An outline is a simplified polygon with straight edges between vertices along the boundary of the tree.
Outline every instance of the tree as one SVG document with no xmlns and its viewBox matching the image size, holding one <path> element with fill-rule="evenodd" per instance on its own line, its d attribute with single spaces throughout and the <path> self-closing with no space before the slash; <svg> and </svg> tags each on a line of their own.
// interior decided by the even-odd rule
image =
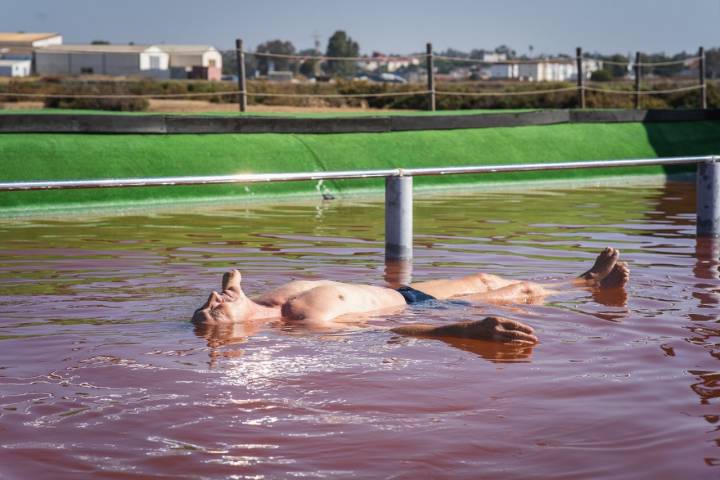
<svg viewBox="0 0 720 480">
<path fill-rule="evenodd" d="M 306 59 L 300 64 L 299 69 L 300 74 L 301 74 L 308 78 L 314 78 L 321 74 L 320 68 L 320 64 L 319 60 L 315 59 Z M 299 52 L 299 55 L 308 56 L 318 56 L 321 54 L 315 49 L 306 49 Z"/>
<path fill-rule="evenodd" d="M 291 63 L 295 63 L 291 59 L 280 57 L 271 57 L 258 55 L 256 60 L 257 68 L 262 75 L 267 75 L 269 71 L 278 70 L 291 70 Z M 289 41 L 284 41 L 277 39 L 260 44 L 256 49 L 257 53 L 268 53 L 282 55 L 293 55 L 296 51 L 294 45 Z"/>
<path fill-rule="evenodd" d="M 354 41 L 347 35 L 345 31 L 338 30 L 329 38 L 326 55 L 330 57 L 358 57 L 360 48 L 358 43 Z M 327 62 L 327 70 L 330 75 L 339 76 L 352 76 L 356 71 L 356 66 L 354 62 L 350 60 L 331 60 Z"/>
<path fill-rule="evenodd" d="M 503 44 L 495 48 L 495 53 L 502 54 L 506 54 L 506 55 L 508 59 L 512 59 L 516 57 L 516 51 L 512 49 L 508 46 Z"/>
<path fill-rule="evenodd" d="M 454 68 L 468 66 L 467 62 L 453 60 L 442 58 L 436 58 L 434 62 L 436 73 L 443 74 L 449 74 Z M 466 52 L 452 48 L 449 48 L 444 51 L 439 52 L 439 56 L 444 57 L 464 58 L 468 58 L 471 56 Z"/>
<path fill-rule="evenodd" d="M 486 54 L 488 53 L 487 50 L 483 49 L 472 49 L 469 55 L 469 58 L 474 59 L 484 59 Z"/>
<path fill-rule="evenodd" d="M 608 56 L 599 56 L 599 60 L 608 60 L 614 63 L 610 64 L 604 64 L 603 69 L 608 72 L 610 79 L 623 78 L 629 73 L 628 67 L 629 63 L 626 56 L 618 54 Z M 594 56 L 587 55 L 591 58 Z"/>
<path fill-rule="evenodd" d="M 679 62 L 666 65 L 660 65 L 652 67 L 643 67 L 643 75 L 652 74 L 658 76 L 671 77 L 679 74 L 684 69 L 683 61 L 691 56 L 684 52 L 682 52 L 671 56 L 668 56 L 662 53 L 643 55 L 642 62 L 648 63 L 667 62 Z"/>
<path fill-rule="evenodd" d="M 221 50 L 222 62 L 222 73 L 225 75 L 238 75 L 237 55 L 235 49 Z M 247 78 L 252 78 L 256 76 L 257 64 L 256 55 L 245 54 L 245 69 Z"/>
<path fill-rule="evenodd" d="M 93 40 L 92 42 L 91 40 L 91 45 L 110 45 L 110 42 L 105 40 Z"/>
<path fill-rule="evenodd" d="M 706 77 L 713 79 L 720 77 L 720 48 L 713 48 L 705 51 L 706 65 Z"/>
</svg>

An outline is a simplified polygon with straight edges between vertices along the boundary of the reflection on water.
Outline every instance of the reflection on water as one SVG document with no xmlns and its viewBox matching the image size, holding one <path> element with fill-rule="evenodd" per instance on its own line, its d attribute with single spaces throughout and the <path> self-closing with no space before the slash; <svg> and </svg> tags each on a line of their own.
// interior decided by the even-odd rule
<svg viewBox="0 0 720 480">
<path fill-rule="evenodd" d="M 3 220 L 0 227 L 0 474 L 9 478 L 145 477 L 196 478 L 380 477 L 511 478 L 710 478 L 717 475 L 720 380 L 719 316 L 720 266 L 718 242 L 694 239 L 694 194 L 692 184 L 489 192 L 416 198 L 414 264 L 383 265 L 383 201 L 327 201 L 293 205 L 245 205 L 74 218 Z M 229 267 L 241 268 L 245 290 L 255 293 L 291 279 L 331 278 L 343 281 L 393 285 L 483 271 L 513 278 L 550 282 L 577 274 L 606 245 L 618 246 L 633 270 L 629 292 L 564 291 L 544 306 L 409 308 L 403 312 L 361 320 L 348 332 L 311 333 L 281 325 L 191 326 L 188 318 Z M 438 323 L 480 319 L 493 313 L 533 325 L 542 342 L 533 348 L 517 348 L 480 341 L 416 339 L 392 335 L 386 328 L 408 322 Z"/>
</svg>

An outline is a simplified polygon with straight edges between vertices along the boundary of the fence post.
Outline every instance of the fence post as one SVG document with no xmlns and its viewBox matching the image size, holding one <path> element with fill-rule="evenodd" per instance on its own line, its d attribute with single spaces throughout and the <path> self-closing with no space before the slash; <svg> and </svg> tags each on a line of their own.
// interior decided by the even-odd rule
<svg viewBox="0 0 720 480">
<path fill-rule="evenodd" d="M 640 108 L 640 89 L 641 73 L 641 69 L 640 62 L 641 56 L 640 52 L 636 52 L 635 66 L 635 85 L 634 106 L 635 110 Z"/>
<path fill-rule="evenodd" d="M 720 237 L 720 165 L 715 157 L 710 161 L 698 163 L 697 168 L 697 182 L 696 186 L 697 196 L 697 237 Z"/>
<path fill-rule="evenodd" d="M 576 48 L 577 72 L 577 77 L 578 99 L 579 108 L 584 109 L 585 107 L 585 99 L 584 78 L 583 67 L 582 54 L 582 50 L 581 46 Z"/>
<path fill-rule="evenodd" d="M 238 94 L 239 111 L 244 113 L 247 109 L 247 103 L 245 69 L 245 60 L 243 46 L 243 41 L 240 39 L 236 39 L 236 57 L 238 69 L 238 89 L 240 93 Z"/>
<path fill-rule="evenodd" d="M 705 54 L 704 47 L 700 47 L 698 52 L 699 60 L 699 71 L 700 93 L 700 109 L 707 109 L 707 94 L 706 77 Z"/>
<path fill-rule="evenodd" d="M 413 252 L 413 177 L 400 175 L 386 177 L 385 190 L 385 260 L 412 260 Z"/>
<path fill-rule="evenodd" d="M 428 110 L 432 111 L 436 111 L 436 102 L 434 70 L 434 61 L 433 56 L 432 43 L 426 43 L 426 58 L 427 80 L 427 86 L 429 91 L 428 96 Z"/>
</svg>

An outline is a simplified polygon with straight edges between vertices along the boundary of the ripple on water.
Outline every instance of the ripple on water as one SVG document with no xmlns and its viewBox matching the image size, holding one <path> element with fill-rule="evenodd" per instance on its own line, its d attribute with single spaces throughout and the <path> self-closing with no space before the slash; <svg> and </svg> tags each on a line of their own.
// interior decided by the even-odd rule
<svg viewBox="0 0 720 480">
<path fill-rule="evenodd" d="M 545 306 L 524 305 L 476 308 L 414 309 L 356 324 L 357 331 L 319 334 L 291 328 L 196 330 L 186 320 L 229 267 L 242 268 L 244 289 L 255 293 L 291 278 L 325 278 L 383 284 L 382 201 L 339 201 L 276 206 L 250 205 L 72 218 L 15 220 L 0 225 L 0 466 L 0 475 L 16 478 L 128 477 L 211 478 L 367 477 L 540 478 L 709 478 L 720 463 L 717 444 L 719 387 L 718 311 L 720 286 L 716 244 L 694 241 L 693 189 L 685 184 L 527 191 L 473 193 L 459 201 L 455 195 L 416 198 L 414 280 L 483 272 L 550 282 L 578 274 L 605 245 L 619 245 L 632 270 L 632 284 L 625 294 L 564 290 Z M 532 325 L 542 341 L 535 347 L 519 348 L 471 340 L 413 339 L 395 336 L 383 328 L 410 322 L 436 323 L 480 319 L 490 314 L 507 316 Z"/>
</svg>

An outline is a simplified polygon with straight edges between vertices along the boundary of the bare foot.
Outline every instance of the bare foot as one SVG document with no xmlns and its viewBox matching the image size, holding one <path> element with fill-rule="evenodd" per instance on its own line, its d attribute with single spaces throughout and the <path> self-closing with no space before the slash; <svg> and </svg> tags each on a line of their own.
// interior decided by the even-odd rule
<svg viewBox="0 0 720 480">
<path fill-rule="evenodd" d="M 579 276 L 578 278 L 585 281 L 588 285 L 600 285 L 603 279 L 607 277 L 613 270 L 619 258 L 619 250 L 611 247 L 606 247 L 598 256 L 594 264 L 590 269 Z"/>
<path fill-rule="evenodd" d="M 620 288 L 625 287 L 629 280 L 630 272 L 627 262 L 617 262 L 609 274 L 600 281 L 600 287 L 605 289 Z"/>
</svg>

